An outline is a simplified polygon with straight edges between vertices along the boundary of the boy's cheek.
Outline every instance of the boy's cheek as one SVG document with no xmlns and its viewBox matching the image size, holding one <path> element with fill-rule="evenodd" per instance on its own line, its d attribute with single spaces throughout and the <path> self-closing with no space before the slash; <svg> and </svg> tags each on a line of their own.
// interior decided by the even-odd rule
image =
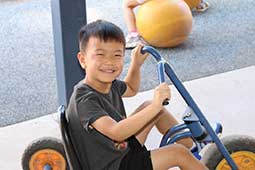
<svg viewBox="0 0 255 170">
<path fill-rule="evenodd" d="M 95 60 L 97 58 L 96 54 L 92 54 L 91 57 L 92 60 Z"/>
</svg>

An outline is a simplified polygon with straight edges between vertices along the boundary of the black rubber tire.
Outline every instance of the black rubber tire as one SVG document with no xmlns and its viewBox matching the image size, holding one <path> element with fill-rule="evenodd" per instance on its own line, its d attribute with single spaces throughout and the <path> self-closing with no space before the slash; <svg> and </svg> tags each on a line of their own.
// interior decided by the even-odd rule
<svg viewBox="0 0 255 170">
<path fill-rule="evenodd" d="M 227 136 L 221 139 L 222 142 L 230 154 L 233 153 L 240 151 L 249 151 L 255 153 L 255 138 L 251 137 L 252 136 L 240 135 L 234 135 L 230 136 Z M 204 152 L 204 153 L 201 160 L 210 170 L 216 170 L 216 168 L 220 162 L 221 161 L 224 159 L 222 155 L 218 150 L 215 144 L 211 144 Z"/>
<path fill-rule="evenodd" d="M 43 137 L 38 139 L 37 139 L 31 142 L 26 148 L 22 156 L 21 162 L 23 170 L 30 170 L 29 168 L 29 164 L 30 160 L 35 153 L 41 150 L 46 149 L 51 149 L 58 152 L 60 154 L 64 157 L 66 164 L 66 170 L 69 170 L 68 165 L 66 159 L 64 148 L 62 141 L 59 139 L 51 137 Z"/>
</svg>

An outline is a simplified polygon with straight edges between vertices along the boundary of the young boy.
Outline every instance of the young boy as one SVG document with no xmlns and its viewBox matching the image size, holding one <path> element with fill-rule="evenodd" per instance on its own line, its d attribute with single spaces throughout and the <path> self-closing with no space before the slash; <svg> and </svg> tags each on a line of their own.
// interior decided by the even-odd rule
<svg viewBox="0 0 255 170">
<path fill-rule="evenodd" d="M 79 39 L 80 51 L 77 56 L 81 67 L 85 70 L 86 74 L 85 78 L 78 83 L 75 87 L 67 109 L 67 112 L 70 123 L 70 129 L 73 135 L 73 141 L 79 154 L 80 162 L 87 165 L 90 170 L 166 170 L 171 167 L 178 166 L 183 170 L 206 170 L 207 168 L 194 157 L 186 147 L 191 147 L 192 143 L 191 139 L 184 139 L 178 144 L 169 145 L 149 152 L 144 145 L 147 136 L 154 124 L 163 135 L 169 128 L 178 123 L 172 115 L 163 107 L 162 103 L 166 98 L 170 98 L 170 90 L 167 84 L 163 83 L 155 89 L 153 99 L 149 102 L 144 102 L 132 115 L 127 118 L 124 107 L 122 97 L 130 97 L 135 95 L 138 91 L 140 83 L 140 69 L 148 54 L 140 54 L 142 46 L 138 45 L 132 52 L 132 60 L 127 75 L 123 81 L 117 79 L 122 71 L 124 62 L 125 38 L 123 33 L 120 28 L 113 24 L 106 21 L 98 20 L 87 25 L 81 28 Z"/>
<path fill-rule="evenodd" d="M 136 23 L 135 13 L 134 13 L 133 9 L 138 6 L 141 5 L 147 1 L 149 0 L 124 0 L 123 3 L 124 16 L 125 20 L 128 30 L 128 34 L 126 37 L 126 48 L 128 49 L 136 47 L 138 43 L 140 43 L 147 44 L 139 34 L 137 30 Z M 209 5 L 208 3 L 203 0 L 201 0 L 200 4 L 197 7 L 196 6 L 194 10 L 198 12 L 203 12 L 208 9 Z"/>
</svg>

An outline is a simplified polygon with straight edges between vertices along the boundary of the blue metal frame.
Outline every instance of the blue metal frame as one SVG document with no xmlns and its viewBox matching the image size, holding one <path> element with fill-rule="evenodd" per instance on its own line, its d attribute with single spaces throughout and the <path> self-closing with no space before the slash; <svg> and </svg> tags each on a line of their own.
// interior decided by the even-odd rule
<svg viewBox="0 0 255 170">
<path fill-rule="evenodd" d="M 179 124 L 175 126 L 170 129 L 163 137 L 160 144 L 160 147 L 167 145 L 165 144 L 170 144 L 170 142 L 168 141 L 170 137 L 174 136 L 173 135 L 186 129 L 188 129 L 188 126 L 185 124 Z M 177 141 L 173 141 L 173 143 L 175 142 Z M 190 138 L 192 135 L 191 133 Z"/>
<path fill-rule="evenodd" d="M 84 71 L 80 68 L 78 60 L 76 56 L 79 50 L 78 33 L 80 28 L 87 23 L 86 0 L 51 0 L 52 20 L 53 31 L 54 45 L 55 58 L 56 70 L 57 83 L 58 95 L 58 101 L 59 105 L 63 105 L 67 106 L 69 102 L 69 99 L 71 95 L 73 90 L 73 86 L 85 76 Z"/>
<path fill-rule="evenodd" d="M 141 52 L 143 53 L 147 52 L 151 54 L 155 59 L 158 63 L 158 72 L 160 84 L 161 83 L 165 81 L 164 75 L 164 71 L 168 76 L 169 78 L 189 107 L 194 113 L 197 117 L 198 121 L 194 120 L 189 122 L 185 121 L 185 117 L 184 116 L 184 120 L 190 130 L 191 134 L 196 136 L 197 134 L 197 130 L 201 130 L 198 125 L 200 124 L 200 128 L 202 124 L 207 133 L 211 136 L 213 142 L 215 143 L 219 150 L 227 161 L 230 166 L 231 166 L 232 170 L 238 170 L 237 166 L 234 162 L 227 150 L 220 140 L 215 132 L 197 105 L 184 86 L 178 78 L 170 66 L 161 56 L 157 51 L 157 50 L 150 46 L 146 46 L 144 47 L 143 47 Z M 174 137 L 175 139 L 176 140 L 182 137 L 182 135 L 188 136 L 188 133 L 185 132 L 181 134 L 178 134 L 178 137 Z M 196 123 L 191 126 L 188 124 L 193 124 L 191 123 Z M 172 139 L 171 142 L 173 142 Z"/>
</svg>

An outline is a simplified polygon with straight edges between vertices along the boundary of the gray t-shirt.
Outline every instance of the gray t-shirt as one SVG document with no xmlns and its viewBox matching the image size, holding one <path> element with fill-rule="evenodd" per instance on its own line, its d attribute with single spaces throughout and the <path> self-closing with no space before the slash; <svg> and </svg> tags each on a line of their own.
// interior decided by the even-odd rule
<svg viewBox="0 0 255 170">
<path fill-rule="evenodd" d="M 95 90 L 91 87 L 85 84 L 81 80 L 75 87 L 72 95 L 70 99 L 69 105 L 67 109 L 67 113 L 70 124 L 69 129 L 71 132 L 72 137 L 75 148 L 78 152 L 80 160 L 79 160 L 84 170 L 118 170 L 121 160 L 126 154 L 129 150 L 127 142 L 118 143 L 107 137 L 102 134 L 95 129 L 90 126 L 94 121 L 103 116 L 109 116 L 117 122 L 121 120 L 126 117 L 126 115 L 123 103 L 121 96 L 123 95 L 126 90 L 126 84 L 122 81 L 118 80 L 114 80 L 109 94 L 103 94 Z"/>
</svg>

